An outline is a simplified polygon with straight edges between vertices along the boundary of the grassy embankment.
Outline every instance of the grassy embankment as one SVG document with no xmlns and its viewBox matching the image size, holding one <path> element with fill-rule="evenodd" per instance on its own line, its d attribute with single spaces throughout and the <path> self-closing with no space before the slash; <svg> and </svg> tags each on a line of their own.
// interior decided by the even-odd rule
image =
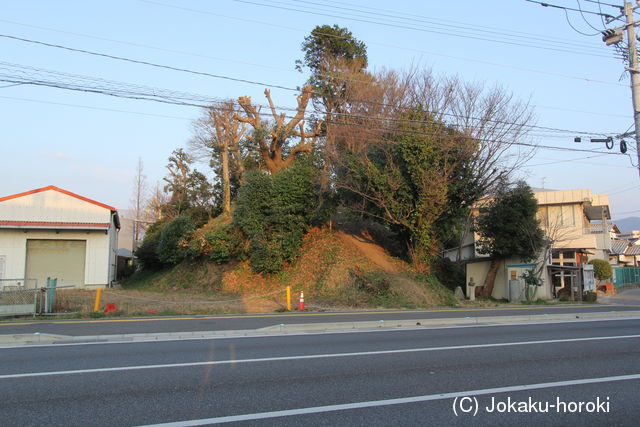
<svg viewBox="0 0 640 427">
<path fill-rule="evenodd" d="M 219 265 L 206 260 L 186 261 L 173 268 L 155 272 L 139 272 L 124 282 L 121 288 L 104 290 L 101 304 L 114 303 L 120 315 L 238 313 L 283 311 L 286 307 L 285 288 L 291 286 L 293 310 L 297 307 L 299 292 L 304 291 L 306 310 L 334 310 L 357 308 L 407 308 L 452 306 L 456 304 L 451 292 L 439 283 L 434 277 L 421 275 L 411 269 L 409 265 L 388 255 L 383 249 L 364 237 L 346 233 L 314 229 L 305 238 L 301 253 L 297 260 L 278 274 L 265 276 L 253 273 L 247 261 Z M 92 312 L 94 291 L 68 291 L 60 294 L 60 308 L 66 311 L 74 311 L 88 316 Z"/>
</svg>

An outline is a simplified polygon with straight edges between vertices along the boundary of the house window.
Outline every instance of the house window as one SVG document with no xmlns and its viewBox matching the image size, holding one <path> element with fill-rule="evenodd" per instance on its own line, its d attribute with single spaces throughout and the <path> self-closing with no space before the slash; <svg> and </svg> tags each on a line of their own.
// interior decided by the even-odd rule
<svg viewBox="0 0 640 427">
<path fill-rule="evenodd" d="M 565 226 L 573 226 L 575 225 L 573 205 L 568 205 L 564 206 L 561 206 L 562 218 L 562 225 Z"/>
<path fill-rule="evenodd" d="M 573 205 L 562 205 L 560 206 L 549 206 L 546 213 L 547 218 L 546 219 L 548 226 L 555 226 L 568 227 L 575 226 L 575 221 L 574 210 Z M 543 220 L 544 218 L 544 212 L 543 215 Z"/>
</svg>

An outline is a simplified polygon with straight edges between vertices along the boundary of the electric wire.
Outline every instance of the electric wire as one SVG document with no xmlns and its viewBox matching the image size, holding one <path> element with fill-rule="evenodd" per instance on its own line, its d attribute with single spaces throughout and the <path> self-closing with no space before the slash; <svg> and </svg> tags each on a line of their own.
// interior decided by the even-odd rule
<svg viewBox="0 0 640 427">
<path fill-rule="evenodd" d="M 610 58 L 611 54 L 601 54 L 580 52 L 575 50 L 547 47 L 540 46 L 536 44 L 525 44 L 516 42 L 497 39 L 493 39 L 482 36 L 475 36 L 465 35 L 454 32 L 449 32 L 437 30 L 421 28 L 398 24 L 391 22 L 381 22 L 363 18 L 352 17 L 348 19 L 353 21 L 381 25 L 388 27 L 412 30 L 423 32 L 477 40 L 493 42 L 501 44 L 527 47 L 536 49 L 540 49 L 559 52 L 602 57 Z M 260 3 L 256 1 L 244 0 L 233 0 L 240 3 L 298 12 L 308 14 L 327 17 L 344 19 L 344 16 L 330 13 L 316 12 L 300 9 L 294 7 L 278 6 L 272 3 Z"/>
<path fill-rule="evenodd" d="M 596 36 L 600 34 L 600 32 L 599 32 L 592 34 L 583 32 L 579 30 L 575 27 L 573 25 L 571 22 L 570 18 L 569 18 L 567 10 L 564 10 L 566 20 L 569 26 L 576 32 L 582 35 L 587 36 Z"/>
<path fill-rule="evenodd" d="M 144 94 L 136 94 L 116 93 L 94 88 L 68 88 L 60 84 L 58 85 L 50 83 L 38 82 L 33 82 L 30 84 L 61 88 L 92 93 L 102 94 L 130 99 L 144 100 L 191 107 L 206 108 L 207 105 L 186 102 L 168 99 L 154 98 Z M 599 151 L 586 149 L 580 149 L 565 147 L 552 146 L 523 142 L 498 140 L 496 139 L 485 142 L 509 146 L 524 147 L 535 149 L 544 149 L 558 151 L 580 152 L 613 155 L 622 155 L 622 153 L 612 152 L 603 153 Z M 339 126 L 362 127 L 369 130 L 392 131 L 401 133 L 416 134 L 426 136 L 451 136 L 449 133 L 427 132 L 399 129 L 396 127 L 378 127 L 360 123 L 339 123 L 332 123 Z M 478 137 L 463 135 L 455 135 L 455 137 L 462 139 L 469 139 L 477 141 Z M 295 116 L 285 115 L 285 118 L 291 119 Z M 314 118 L 313 117 L 305 116 L 306 121 Z"/>
<path fill-rule="evenodd" d="M 593 44 L 579 41 L 579 40 L 566 41 L 537 34 L 509 29 L 491 27 L 484 25 L 480 25 L 463 22 L 444 19 L 439 17 L 435 18 L 417 14 L 414 12 L 408 13 L 397 10 L 384 9 L 361 5 L 355 5 L 351 3 L 343 1 L 339 1 L 325 0 L 321 3 L 312 2 L 307 0 L 289 0 L 294 2 L 303 3 L 322 4 L 331 7 L 342 9 L 346 6 L 352 6 L 356 7 L 364 13 L 368 13 L 385 12 L 377 14 L 383 17 L 391 15 L 396 16 L 409 21 L 414 21 L 455 28 L 461 28 L 476 31 L 482 31 L 492 34 L 523 38 L 530 40 L 534 39 L 552 43 L 563 44 L 569 46 L 577 46 L 592 49 L 594 48 Z M 336 4 L 339 6 L 331 6 L 330 3 Z"/>
<path fill-rule="evenodd" d="M 146 44 L 134 43 L 135 42 L 113 39 L 84 33 L 72 32 L 49 27 L 38 26 L 4 19 L 0 19 L 0 22 L 23 27 L 51 32 L 55 33 L 68 35 L 95 40 L 104 41 L 134 47 L 176 54 L 232 63 L 282 71 L 292 72 L 298 74 L 295 70 L 288 68 L 259 63 L 251 62 L 219 57 L 195 52 L 173 49 Z"/>
<path fill-rule="evenodd" d="M 24 42 L 39 45 L 56 48 L 79 53 L 133 63 L 159 68 L 183 72 L 191 74 L 222 79 L 238 82 L 264 86 L 291 91 L 297 91 L 297 88 L 292 88 L 284 86 L 270 84 L 227 76 L 214 74 L 206 72 L 196 71 L 183 68 L 165 65 L 139 60 L 113 55 L 81 49 L 29 39 L 4 34 L 0 34 L 0 37 Z"/>
<path fill-rule="evenodd" d="M 456 29 L 473 33 L 485 33 L 502 37 L 508 37 L 522 39 L 528 42 L 535 40 L 547 43 L 581 48 L 601 52 L 601 48 L 593 45 L 581 42 L 560 40 L 543 36 L 536 34 L 513 31 L 452 21 L 445 22 L 445 20 L 431 18 L 413 14 L 409 15 L 398 11 L 385 11 L 388 13 L 381 13 L 373 10 L 380 10 L 364 6 L 352 7 L 345 7 L 349 5 L 341 2 L 338 6 L 306 0 L 288 0 L 294 2 L 321 6 L 335 9 L 339 11 L 347 10 L 382 18 L 386 21 L 390 18 L 395 18 L 412 23 L 425 24 L 446 29 Z M 287 4 L 280 1 L 274 3 Z"/>
<path fill-rule="evenodd" d="M 613 86 L 626 87 L 627 85 L 616 82 L 612 82 L 553 72 L 546 70 L 533 69 L 529 68 L 471 58 L 452 55 L 421 49 L 368 41 L 368 45 L 375 45 L 388 48 L 406 50 L 428 55 L 469 62 L 510 69 L 568 79 L 586 82 Z M 307 30 L 302 29 L 269 22 L 220 14 L 204 10 L 183 7 L 151 0 L 137 0 L 140 2 L 157 6 L 179 10 L 193 13 L 213 16 L 268 26 L 293 31 L 307 33 Z M 333 37 L 337 37 L 334 35 L 327 35 Z"/>
<path fill-rule="evenodd" d="M 579 0 L 576 0 L 580 13 L 585 23 L 593 29 L 597 31 L 597 33 L 593 35 L 597 35 L 601 33 L 602 29 L 597 28 L 592 25 L 586 18 L 583 13 L 581 5 Z M 602 19 L 603 17 L 601 16 L 602 12 L 600 10 L 600 16 L 598 16 Z"/>
<path fill-rule="evenodd" d="M 104 79 L 98 79 L 82 76 L 45 70 L 37 68 L 8 63 L 0 61 L 0 66 L 18 67 L 39 72 L 46 72 L 57 76 L 70 77 L 84 81 L 95 80 L 99 82 L 109 82 Z M 185 94 L 181 92 L 170 92 L 168 95 L 164 93 L 163 97 L 171 99 L 194 100 L 201 102 L 219 103 L 223 100 L 189 94 Z M 529 128 L 544 131 L 560 132 L 585 135 L 592 134 L 607 135 L 611 133 L 598 133 L 556 128 L 534 125 L 525 125 Z M 387 107 L 398 108 L 397 106 L 379 102 L 356 100 L 367 104 Z M 105 55 L 111 59 L 121 59 L 129 62 L 140 63 L 147 66 L 147 61 L 129 60 L 128 58 L 114 57 L 110 55 Z M 36 80 L 32 82 L 28 81 L 12 80 L 5 80 L 6 82 L 13 83 L 35 84 L 40 83 L 44 85 L 42 81 Z M 191 70 L 187 70 L 187 72 L 203 75 L 210 77 L 219 78 L 217 75 Z M 449 117 L 460 118 L 459 115 L 434 111 L 429 111 L 429 113 L 436 114 L 442 114 Z M 168 68 L 178 72 L 184 70 L 173 67 L 157 64 L 160 68 Z M 513 125 L 518 123 L 493 120 L 487 120 L 494 123 L 509 124 Z M 123 82 L 114 82 L 112 81 L 108 83 L 118 86 L 122 86 Z M 109 91 L 113 96 L 120 92 L 112 89 Z M 134 86 L 128 85 L 131 91 L 142 86 Z M 483 119 L 475 117 L 465 117 L 466 119 L 483 120 Z M 296 109 L 284 107 L 278 108 L 296 111 Z M 267 85 L 267 87 L 285 87 L 278 85 Z M 57 47 L 60 45 L 56 45 L 45 43 L 51 47 Z M 298 92 L 297 88 L 288 88 L 289 90 Z M 260 85 L 264 85 L 258 82 L 251 82 L 251 84 Z M 364 118 L 370 120 L 370 117 L 361 117 L 353 116 L 357 118 Z M 59 87 L 59 84 L 53 83 L 53 87 Z M 318 113 L 323 114 L 327 114 L 326 110 Z M 145 87 L 144 90 L 150 91 L 149 87 Z M 334 114 L 340 114 L 344 115 L 344 113 L 331 113 Z M 183 105 L 191 105 L 188 103 L 183 103 Z M 75 51 L 79 49 L 69 48 Z M 100 56 L 104 54 L 95 53 Z M 152 96 L 147 93 L 145 96 Z M 1 33 L 0 37 L 4 37 Z M 198 104 L 194 106 L 202 106 Z"/>
<path fill-rule="evenodd" d="M 570 11 L 581 12 L 581 10 L 564 6 L 556 5 L 548 3 L 535 0 L 524 0 L 527 2 L 535 3 L 545 7 L 548 7 L 561 9 L 566 11 Z M 584 11 L 584 13 L 592 14 L 600 16 L 608 17 L 612 17 L 610 15 L 606 14 L 602 14 L 598 12 L 588 11 Z"/>
</svg>

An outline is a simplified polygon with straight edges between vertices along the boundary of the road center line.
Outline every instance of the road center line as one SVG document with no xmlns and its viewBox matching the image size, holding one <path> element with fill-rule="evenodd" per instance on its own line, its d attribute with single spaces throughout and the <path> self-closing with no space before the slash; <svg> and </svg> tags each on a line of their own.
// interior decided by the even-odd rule
<svg viewBox="0 0 640 427">
<path fill-rule="evenodd" d="M 583 379 L 501 387 L 495 388 L 444 393 L 403 398 L 359 402 L 313 407 L 258 413 L 227 416 L 195 420 L 189 420 L 144 426 L 147 427 L 163 427 L 196 426 L 232 422 L 255 420 L 318 413 L 374 407 L 441 400 L 467 396 L 476 396 L 541 389 L 579 385 L 640 379 L 640 374 Z"/>
<path fill-rule="evenodd" d="M 593 341 L 640 338 L 640 335 L 632 335 L 562 339 L 482 344 L 451 346 L 373 351 L 307 355 L 244 359 L 165 364 L 129 366 L 58 371 L 23 373 L 0 375 L 0 380 L 7 379 L 51 376 L 126 371 L 153 369 L 180 368 L 187 367 L 252 363 L 276 362 L 280 361 L 318 359 L 329 358 L 368 356 L 436 351 L 459 350 L 481 348 L 504 347 L 524 345 L 563 343 Z"/>
</svg>

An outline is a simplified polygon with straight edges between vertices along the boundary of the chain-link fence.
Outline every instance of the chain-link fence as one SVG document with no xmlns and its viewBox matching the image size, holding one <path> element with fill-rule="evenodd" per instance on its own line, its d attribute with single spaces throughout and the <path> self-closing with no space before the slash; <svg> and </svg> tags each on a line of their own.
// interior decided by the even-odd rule
<svg viewBox="0 0 640 427">
<path fill-rule="evenodd" d="M 23 279 L 0 279 L 0 316 L 26 315 L 30 314 L 35 315 L 37 309 L 39 288 L 37 289 L 37 279 Z"/>
</svg>

